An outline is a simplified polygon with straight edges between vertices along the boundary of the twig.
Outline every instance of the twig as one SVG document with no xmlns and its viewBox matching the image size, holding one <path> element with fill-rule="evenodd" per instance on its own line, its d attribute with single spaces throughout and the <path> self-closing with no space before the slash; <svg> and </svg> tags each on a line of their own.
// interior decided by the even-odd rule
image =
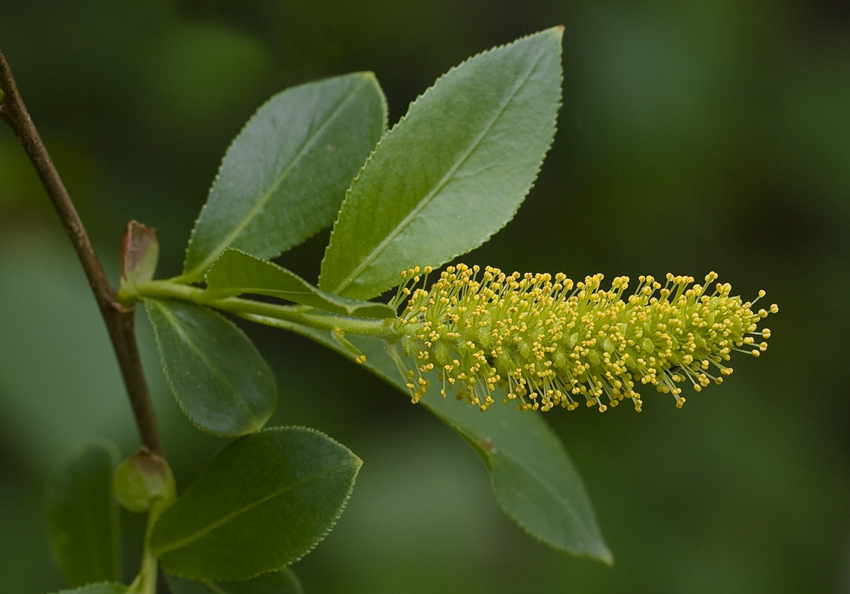
<svg viewBox="0 0 850 594">
<path fill-rule="evenodd" d="M 142 368 L 134 331 L 134 308 L 125 307 L 116 301 L 114 289 L 110 285 L 69 195 L 27 111 L 5 57 L 0 50 L 0 86 L 4 94 L 0 109 L 0 116 L 11 128 L 19 140 L 32 163 L 67 232 L 76 251 L 107 327 L 120 368 L 143 444 L 153 452 L 163 455 L 163 449 L 153 407 Z"/>
</svg>

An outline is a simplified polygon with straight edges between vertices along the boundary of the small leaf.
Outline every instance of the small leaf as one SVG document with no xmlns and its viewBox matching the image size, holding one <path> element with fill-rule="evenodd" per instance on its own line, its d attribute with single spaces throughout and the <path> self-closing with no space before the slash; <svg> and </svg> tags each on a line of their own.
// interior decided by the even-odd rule
<svg viewBox="0 0 850 594">
<path fill-rule="evenodd" d="M 121 280 L 121 285 L 141 283 L 149 281 L 154 278 L 159 252 L 159 246 L 154 229 L 145 226 L 135 221 L 129 221 L 122 241 L 121 252 L 122 267 Z"/>
<path fill-rule="evenodd" d="M 207 293 L 210 299 L 229 297 L 242 294 L 254 294 L 271 296 L 338 314 L 381 319 L 396 316 L 396 310 L 382 303 L 354 300 L 321 291 L 293 273 L 270 262 L 255 257 L 235 249 L 229 249 L 224 251 L 206 275 Z"/>
<path fill-rule="evenodd" d="M 47 493 L 48 511 L 51 541 L 54 555 L 67 582 L 72 586 L 80 586 L 97 582 L 116 581 L 121 578 L 118 506 L 112 494 L 112 481 L 113 469 L 117 463 L 117 449 L 112 444 L 89 444 L 76 448 L 64 462 L 49 482 Z"/>
<path fill-rule="evenodd" d="M 406 116 L 383 138 L 346 194 L 322 263 L 320 289 L 358 299 L 369 299 L 400 283 L 400 272 L 417 265 L 437 267 L 483 243 L 510 220 L 532 185 L 553 138 L 561 84 L 560 56 L 562 28 L 553 28 L 477 55 L 444 75 L 411 106 Z"/>
<path fill-rule="evenodd" d="M 165 376 L 181 408 L 194 424 L 204 431 L 221 436 L 236 436 L 259 431 L 276 407 L 277 393 L 273 374 L 249 338 L 235 325 L 220 315 L 203 307 L 184 302 L 149 299 L 145 301 L 146 310 L 153 327 Z"/>
<path fill-rule="evenodd" d="M 346 188 L 386 128 L 386 101 L 373 73 L 356 73 L 291 88 L 273 97 L 252 117 L 227 151 L 216 179 L 190 238 L 183 272 L 189 280 L 198 280 L 224 249 L 232 246 L 264 258 L 275 257 L 333 222 Z"/>
<path fill-rule="evenodd" d="M 297 577 L 288 567 L 281 570 L 263 574 L 249 580 L 232 582 L 223 582 L 197 581 L 166 574 L 166 580 L 173 594 L 303 594 L 303 589 Z"/>
<path fill-rule="evenodd" d="M 350 495 L 361 461 L 345 447 L 316 431 L 304 428 L 289 427 L 268 429 L 236 440 L 220 452 L 174 505 L 164 511 L 155 525 L 150 541 L 153 554 L 160 558 L 165 571 L 179 576 L 200 580 L 230 581 L 248 579 L 261 573 L 279 569 L 300 559 L 320 542 L 336 523 Z"/>
<path fill-rule="evenodd" d="M 130 511 L 137 513 L 142 513 L 149 510 L 153 501 L 159 499 L 169 503 L 176 498 L 176 484 L 170 467 L 164 458 L 143 447 L 120 464 L 116 470 L 113 481 L 114 492 L 121 505 Z"/>
<path fill-rule="evenodd" d="M 610 564 L 614 559 L 600 532 L 594 512 L 579 475 L 560 441 L 540 415 L 532 411 L 518 411 L 515 405 L 493 405 L 483 414 L 477 407 L 441 396 L 436 381 L 419 402 L 462 436 L 481 457 L 490 471 L 492 488 L 497 501 L 504 512 L 531 536 L 558 550 L 594 558 Z M 398 371 L 386 350 L 384 340 L 352 336 L 351 340 L 366 357 L 364 366 L 409 396 Z M 354 356 L 335 342 L 329 332 L 291 324 L 277 324 L 315 340 L 353 360 Z"/>
<path fill-rule="evenodd" d="M 70 590 L 63 590 L 54 594 L 125 594 L 128 590 L 127 586 L 115 583 L 99 583 L 97 584 L 92 584 Z"/>
</svg>

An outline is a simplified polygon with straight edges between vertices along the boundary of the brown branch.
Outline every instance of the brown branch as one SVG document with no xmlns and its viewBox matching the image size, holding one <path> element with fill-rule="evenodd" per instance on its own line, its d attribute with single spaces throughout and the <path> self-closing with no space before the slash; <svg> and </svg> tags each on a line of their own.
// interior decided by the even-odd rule
<svg viewBox="0 0 850 594">
<path fill-rule="evenodd" d="M 120 368 L 143 444 L 153 452 L 162 455 L 163 449 L 153 407 L 142 368 L 134 331 L 134 308 L 127 308 L 116 301 L 114 289 L 110 285 L 89 239 L 82 222 L 58 173 L 27 111 L 5 57 L 0 50 L 0 87 L 4 94 L 0 109 L 0 116 L 11 128 L 19 140 L 32 163 L 68 234 L 80 260 L 106 325 Z"/>
</svg>

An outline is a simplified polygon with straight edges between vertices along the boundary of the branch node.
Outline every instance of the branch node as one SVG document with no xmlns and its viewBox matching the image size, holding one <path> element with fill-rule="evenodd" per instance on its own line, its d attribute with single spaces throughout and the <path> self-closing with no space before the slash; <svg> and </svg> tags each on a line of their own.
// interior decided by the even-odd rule
<svg viewBox="0 0 850 594">
<path fill-rule="evenodd" d="M 16 135 L 34 167 L 71 241 L 84 270 L 106 325 L 122 374 L 143 444 L 155 453 L 162 455 L 163 449 L 153 408 L 141 363 L 135 338 L 133 308 L 125 306 L 116 301 L 115 292 L 108 281 L 81 220 L 63 182 L 48 153 L 20 95 L 10 68 L 1 50 L 0 53 L 0 89 L 2 96 L 0 103 L 0 115 Z"/>
</svg>

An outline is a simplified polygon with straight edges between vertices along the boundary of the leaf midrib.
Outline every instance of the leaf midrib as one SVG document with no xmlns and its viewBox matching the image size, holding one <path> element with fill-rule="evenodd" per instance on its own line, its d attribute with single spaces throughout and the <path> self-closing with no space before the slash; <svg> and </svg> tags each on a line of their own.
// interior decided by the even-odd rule
<svg viewBox="0 0 850 594">
<path fill-rule="evenodd" d="M 357 278 L 367 267 L 371 265 L 433 199 L 452 178 L 454 174 L 466 161 L 477 148 L 504 112 L 508 105 L 528 79 L 531 73 L 543 57 L 544 53 L 540 52 L 535 60 L 529 67 L 523 77 L 515 86 L 499 107 L 497 112 L 470 145 L 466 152 L 452 166 L 443 177 L 417 204 L 411 211 L 361 262 L 331 293 L 340 293 Z"/>
<path fill-rule="evenodd" d="M 289 297 L 312 297 L 323 304 L 335 308 L 323 307 L 319 308 L 336 313 L 351 315 L 364 308 L 389 309 L 395 315 L 395 310 L 383 303 L 354 300 L 318 289 L 294 273 L 271 262 L 259 260 L 241 251 L 230 248 L 223 258 L 232 251 L 243 255 L 251 259 L 254 264 L 260 263 L 274 275 L 273 281 L 281 285 L 293 287 L 297 285 L 299 288 L 285 289 L 273 288 L 267 283 L 263 284 L 251 282 L 234 282 L 226 275 L 223 280 L 215 272 L 220 263 L 220 259 L 206 276 L 208 295 L 217 297 L 250 294 L 265 295 L 303 304 L 305 302 Z"/>
<path fill-rule="evenodd" d="M 157 549 L 158 557 L 170 552 L 188 545 L 205 536 L 234 518 L 252 509 L 286 493 L 302 485 L 325 476 L 346 468 L 351 464 L 344 463 L 306 477 L 299 481 L 292 483 L 281 489 L 274 491 L 268 495 L 237 509 L 204 527 L 192 534 L 163 547 Z"/>
<path fill-rule="evenodd" d="M 207 269 L 224 250 L 239 236 L 271 198 L 292 170 L 311 147 L 337 117 L 344 108 L 368 81 L 362 77 L 341 99 L 332 112 L 314 134 L 305 139 L 301 147 L 296 155 L 241 221 L 236 226 L 208 255 L 202 262 L 183 276 L 192 277 Z"/>
</svg>

